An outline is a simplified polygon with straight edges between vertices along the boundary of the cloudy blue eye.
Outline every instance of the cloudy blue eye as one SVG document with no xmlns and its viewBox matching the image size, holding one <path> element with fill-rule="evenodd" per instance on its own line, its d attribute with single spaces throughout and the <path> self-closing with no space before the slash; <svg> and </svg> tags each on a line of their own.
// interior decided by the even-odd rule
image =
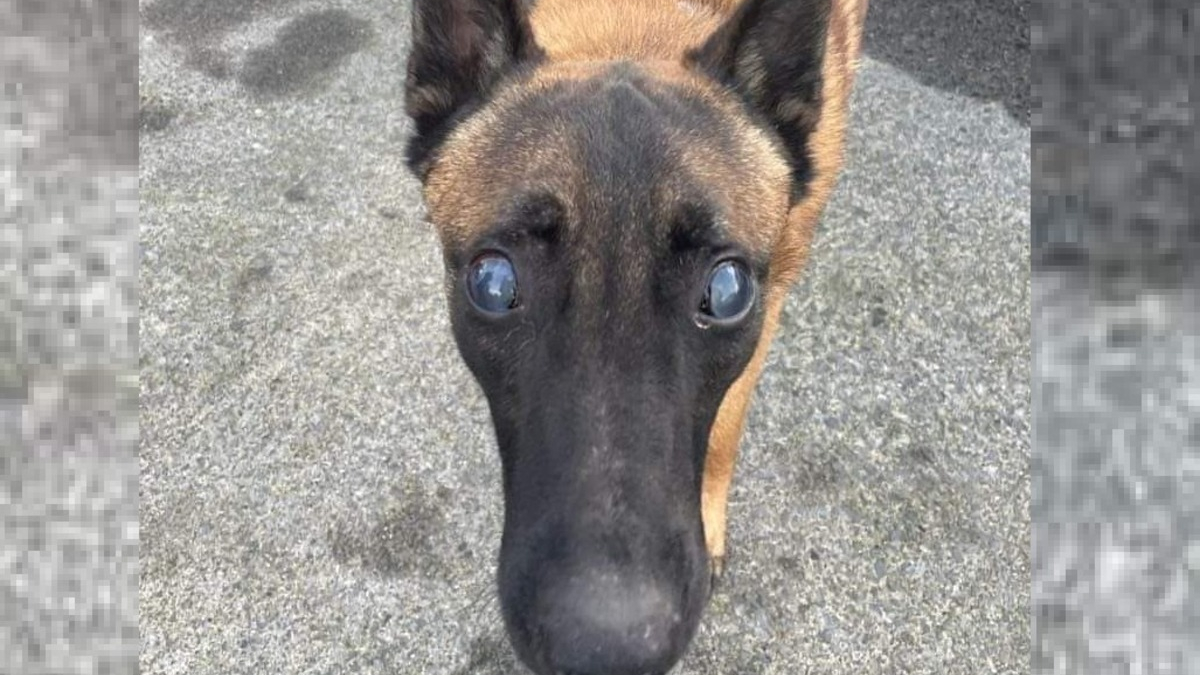
<svg viewBox="0 0 1200 675">
<path fill-rule="evenodd" d="M 472 303 L 482 311 L 495 314 L 505 313 L 517 306 L 517 281 L 515 269 L 508 258 L 498 253 L 488 253 L 479 257 L 471 264 L 466 281 L 468 295 Z"/>
<path fill-rule="evenodd" d="M 742 318 L 748 311 L 753 303 L 755 294 L 752 281 L 748 272 L 743 265 L 734 261 L 725 261 L 720 263 L 711 271 L 701 304 L 700 310 L 703 317 L 723 322 Z"/>
</svg>

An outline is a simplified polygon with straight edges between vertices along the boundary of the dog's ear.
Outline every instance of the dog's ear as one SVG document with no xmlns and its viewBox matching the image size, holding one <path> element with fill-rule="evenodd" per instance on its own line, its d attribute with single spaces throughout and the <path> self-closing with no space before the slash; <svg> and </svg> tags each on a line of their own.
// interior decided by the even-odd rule
<svg viewBox="0 0 1200 675">
<path fill-rule="evenodd" d="M 808 148 L 809 137 L 815 131 L 822 107 L 822 69 L 832 0 L 744 0 L 718 30 L 699 47 L 687 55 L 687 62 L 702 69 L 739 93 L 751 109 L 775 129 L 787 150 L 793 173 L 793 195 L 799 196 L 810 177 L 811 163 Z"/>
<path fill-rule="evenodd" d="M 406 110 L 415 123 L 415 135 L 410 139 L 407 151 L 408 165 L 421 176 L 427 168 L 432 154 L 450 130 L 455 120 L 479 104 L 499 81 L 520 63 L 537 58 L 542 53 L 534 41 L 528 18 L 529 0 L 414 0 L 412 14 L 412 50 L 408 61 L 405 98 Z"/>
</svg>

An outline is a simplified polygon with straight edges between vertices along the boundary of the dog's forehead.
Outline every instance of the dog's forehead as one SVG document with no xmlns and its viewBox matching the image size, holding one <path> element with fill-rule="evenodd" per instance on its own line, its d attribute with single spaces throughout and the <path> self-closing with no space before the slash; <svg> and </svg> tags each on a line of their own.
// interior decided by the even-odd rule
<svg viewBox="0 0 1200 675">
<path fill-rule="evenodd" d="M 671 64 L 563 64 L 546 68 L 503 93 L 459 127 L 449 139 L 426 187 L 432 218 L 447 243 L 463 245 L 494 226 L 499 215 L 520 194 L 551 194 L 564 205 L 570 224 L 636 225 L 664 235 L 678 210 L 703 203 L 739 243 L 754 251 L 768 251 L 785 219 L 788 206 L 788 169 L 773 139 L 751 123 L 738 105 L 695 75 Z"/>
</svg>

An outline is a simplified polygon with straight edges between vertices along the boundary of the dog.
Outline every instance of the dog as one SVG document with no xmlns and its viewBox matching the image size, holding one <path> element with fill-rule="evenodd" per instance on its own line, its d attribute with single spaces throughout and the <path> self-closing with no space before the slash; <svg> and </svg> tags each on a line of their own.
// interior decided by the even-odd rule
<svg viewBox="0 0 1200 675">
<path fill-rule="evenodd" d="M 683 656 L 724 565 L 727 497 L 748 405 L 774 336 L 786 294 L 804 268 L 814 230 L 841 170 L 850 94 L 859 53 L 867 0 L 414 0 L 404 105 L 416 128 L 406 148 L 406 165 L 421 182 L 428 217 L 441 241 L 452 330 L 461 356 L 488 400 L 502 467 L 504 519 L 497 577 L 502 615 L 511 644 L 522 662 L 538 675 L 642 675 L 668 672 Z"/>
</svg>

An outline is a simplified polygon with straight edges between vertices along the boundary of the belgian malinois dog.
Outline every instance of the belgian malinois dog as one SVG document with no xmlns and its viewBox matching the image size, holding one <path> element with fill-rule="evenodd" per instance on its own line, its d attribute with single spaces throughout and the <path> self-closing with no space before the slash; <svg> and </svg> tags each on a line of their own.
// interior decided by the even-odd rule
<svg viewBox="0 0 1200 675">
<path fill-rule="evenodd" d="M 501 609 L 510 639 L 521 660 L 540 675 L 637 675 L 666 673 L 677 663 L 694 634 L 713 582 L 724 568 L 727 496 L 744 420 L 788 291 L 806 262 L 811 238 L 841 169 L 848 106 L 867 0 L 414 0 L 405 105 L 416 127 L 406 152 L 409 167 L 422 181 L 427 212 L 442 242 L 453 331 L 460 353 L 488 400 L 502 465 L 505 514 L 498 573 Z"/>
</svg>

